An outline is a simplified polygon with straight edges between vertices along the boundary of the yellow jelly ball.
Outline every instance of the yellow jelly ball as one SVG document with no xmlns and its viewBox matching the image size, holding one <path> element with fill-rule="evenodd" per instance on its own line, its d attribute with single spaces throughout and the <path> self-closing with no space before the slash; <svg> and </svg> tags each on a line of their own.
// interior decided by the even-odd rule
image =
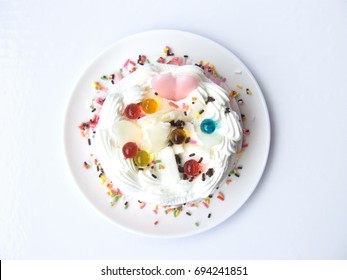
<svg viewBox="0 0 347 280">
<path fill-rule="evenodd" d="M 146 113 L 148 114 L 152 114 L 158 111 L 158 103 L 153 99 L 144 99 L 141 103 L 142 110 Z"/>
<path fill-rule="evenodd" d="M 135 157 L 134 156 L 134 161 L 137 166 L 147 166 L 147 164 L 149 164 L 151 160 L 149 153 L 145 151 L 139 151 Z"/>
</svg>

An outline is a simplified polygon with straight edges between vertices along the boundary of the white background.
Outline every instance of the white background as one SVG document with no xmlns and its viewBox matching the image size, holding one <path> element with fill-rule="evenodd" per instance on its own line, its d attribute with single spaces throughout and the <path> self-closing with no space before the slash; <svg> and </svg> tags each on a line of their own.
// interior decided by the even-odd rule
<svg viewBox="0 0 347 280">
<path fill-rule="evenodd" d="M 0 259 L 7 259 L 347 259 L 347 131 L 346 127 L 347 93 L 347 0 L 311 1 L 187 1 L 68 1 L 0 0 L 0 89 L 1 99 L 0 122 L 1 151 L 0 170 Z M 138 236 L 127 232 L 110 223 L 94 210 L 81 195 L 73 180 L 64 157 L 63 136 L 63 125 L 65 110 L 74 84 L 84 69 L 94 57 L 113 42 L 137 32 L 165 28 L 185 30 L 207 37 L 223 45 L 237 55 L 251 70 L 262 88 L 269 108 L 272 128 L 272 142 L 267 168 L 255 192 L 248 201 L 235 215 L 214 229 L 196 236 L 178 239 L 157 239 Z"/>
</svg>

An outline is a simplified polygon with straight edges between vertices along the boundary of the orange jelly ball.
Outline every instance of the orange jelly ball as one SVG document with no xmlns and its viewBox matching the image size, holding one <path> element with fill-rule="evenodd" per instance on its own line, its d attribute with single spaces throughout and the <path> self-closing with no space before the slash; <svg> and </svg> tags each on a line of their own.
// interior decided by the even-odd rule
<svg viewBox="0 0 347 280">
<path fill-rule="evenodd" d="M 152 114 L 158 111 L 158 102 L 153 99 L 144 99 L 141 103 L 142 110 L 147 114 Z"/>
</svg>

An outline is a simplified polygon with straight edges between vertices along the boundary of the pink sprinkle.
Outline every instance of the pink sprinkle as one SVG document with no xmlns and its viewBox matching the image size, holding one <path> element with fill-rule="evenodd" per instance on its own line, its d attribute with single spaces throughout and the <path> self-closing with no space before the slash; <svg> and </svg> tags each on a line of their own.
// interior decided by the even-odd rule
<svg viewBox="0 0 347 280">
<path fill-rule="evenodd" d="M 154 225 L 157 225 L 158 223 L 158 221 L 156 221 L 155 220 Z"/>
<path fill-rule="evenodd" d="M 95 99 L 95 103 L 96 103 L 102 106 L 104 102 L 104 99 L 103 99 L 99 97 Z"/>
<path fill-rule="evenodd" d="M 139 59 L 138 63 L 143 65 L 146 61 L 147 57 L 145 55 L 141 55 Z"/>
<path fill-rule="evenodd" d="M 165 63 L 165 59 L 162 57 L 161 57 L 156 61 L 159 63 Z"/>
<path fill-rule="evenodd" d="M 123 66 L 125 69 L 127 67 L 130 61 L 130 59 L 127 59 L 124 65 Z"/>
<path fill-rule="evenodd" d="M 144 208 L 146 204 L 143 202 L 141 202 L 140 205 L 140 209 L 143 209 Z"/>
<path fill-rule="evenodd" d="M 220 79 L 218 78 L 217 77 L 214 81 L 215 84 L 219 85 L 220 83 Z"/>
<path fill-rule="evenodd" d="M 197 142 L 193 140 L 189 140 L 191 141 L 189 143 L 193 144 L 197 144 Z"/>
<path fill-rule="evenodd" d="M 136 64 L 136 63 L 130 60 L 129 59 L 129 63 L 133 65 L 134 67 Z"/>
<path fill-rule="evenodd" d="M 251 134 L 250 133 L 249 130 L 248 130 L 244 128 L 243 129 L 243 134 L 247 136 Z"/>
<path fill-rule="evenodd" d="M 92 118 L 89 123 L 90 127 L 95 127 L 97 124 L 99 119 L 98 115 L 94 114 Z"/>
<path fill-rule="evenodd" d="M 186 104 L 184 103 L 182 103 L 182 108 L 185 109 Z"/>
<path fill-rule="evenodd" d="M 177 109 L 178 108 L 180 107 L 176 104 L 170 101 L 168 104 L 173 107 Z"/>
<path fill-rule="evenodd" d="M 203 200 L 202 204 L 207 208 L 209 208 L 209 205 L 205 202 Z"/>
</svg>

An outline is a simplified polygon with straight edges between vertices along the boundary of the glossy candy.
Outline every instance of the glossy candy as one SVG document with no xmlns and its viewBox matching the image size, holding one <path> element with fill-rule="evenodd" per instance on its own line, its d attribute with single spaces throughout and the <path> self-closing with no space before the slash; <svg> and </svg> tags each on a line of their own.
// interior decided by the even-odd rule
<svg viewBox="0 0 347 280">
<path fill-rule="evenodd" d="M 192 159 L 185 162 L 183 168 L 184 173 L 189 176 L 195 176 L 199 174 L 200 168 L 200 164 L 195 160 Z"/>
<path fill-rule="evenodd" d="M 148 152 L 144 151 L 139 151 L 135 157 L 134 156 L 134 161 L 137 166 L 145 166 L 150 163 L 150 156 Z"/>
<path fill-rule="evenodd" d="M 185 129 L 177 128 L 170 133 L 170 140 L 171 140 L 173 144 L 181 144 L 185 141 L 187 136 L 184 130 Z"/>
<path fill-rule="evenodd" d="M 137 119 L 141 114 L 141 107 L 138 105 L 134 103 L 130 103 L 132 104 L 127 105 L 124 111 L 125 116 L 130 119 Z"/>
<path fill-rule="evenodd" d="M 158 103 L 153 99 L 144 99 L 141 103 L 142 110 L 147 114 L 151 114 L 155 113 L 158 109 Z"/>
<path fill-rule="evenodd" d="M 138 147 L 136 143 L 132 142 L 128 142 L 122 146 L 122 152 L 125 158 L 133 158 L 137 155 L 138 151 Z"/>
<path fill-rule="evenodd" d="M 206 134 L 211 134 L 215 131 L 216 127 L 216 122 L 214 120 L 210 119 L 204 119 L 201 124 L 200 127 L 201 131 Z"/>
</svg>

